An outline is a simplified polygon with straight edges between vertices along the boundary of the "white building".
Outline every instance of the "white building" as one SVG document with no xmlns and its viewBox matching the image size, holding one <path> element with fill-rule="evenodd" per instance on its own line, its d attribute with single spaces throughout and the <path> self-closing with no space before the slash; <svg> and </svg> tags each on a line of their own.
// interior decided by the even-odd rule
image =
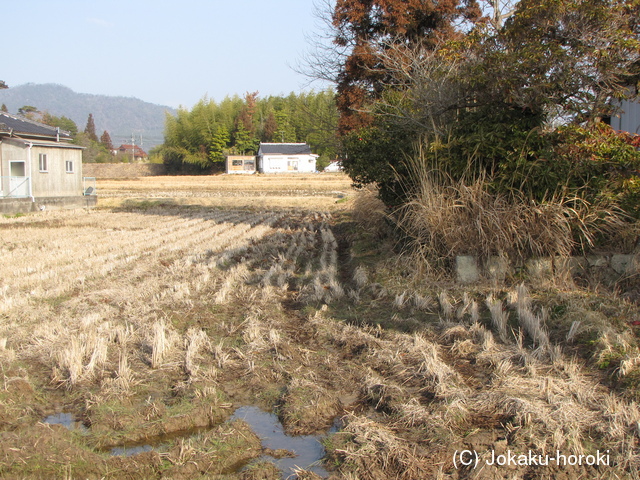
<svg viewBox="0 0 640 480">
<path fill-rule="evenodd" d="M 261 143 L 258 152 L 258 171 L 262 173 L 312 173 L 316 171 L 316 162 L 318 155 L 312 154 L 311 150 L 308 144 L 304 143 Z"/>
</svg>

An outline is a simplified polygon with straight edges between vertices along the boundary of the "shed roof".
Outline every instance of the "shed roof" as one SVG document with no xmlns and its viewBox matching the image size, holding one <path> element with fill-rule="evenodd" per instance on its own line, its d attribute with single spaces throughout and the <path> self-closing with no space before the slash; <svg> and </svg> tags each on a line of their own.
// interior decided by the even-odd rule
<svg viewBox="0 0 640 480">
<path fill-rule="evenodd" d="M 29 136 L 55 138 L 59 137 L 61 139 L 70 140 L 71 136 L 70 132 L 64 130 L 60 130 L 56 127 L 51 126 L 22 117 L 14 115 L 4 112 L 0 112 L 0 133 L 9 133 L 18 135 Z"/>
<path fill-rule="evenodd" d="M 261 143 L 259 148 L 258 155 L 272 154 L 291 155 L 307 155 L 312 154 L 310 146 L 306 143 Z"/>
<path fill-rule="evenodd" d="M 67 141 L 61 142 L 43 139 L 30 139 L 24 138 L 17 136 L 2 139 L 5 142 L 13 143 L 17 145 L 30 146 L 53 148 L 74 149 L 83 150 L 86 148 Z"/>
</svg>

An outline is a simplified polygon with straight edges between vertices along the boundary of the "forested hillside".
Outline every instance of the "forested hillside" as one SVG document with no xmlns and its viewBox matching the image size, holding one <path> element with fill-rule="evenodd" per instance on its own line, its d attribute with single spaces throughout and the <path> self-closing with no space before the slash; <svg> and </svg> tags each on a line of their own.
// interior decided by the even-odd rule
<svg viewBox="0 0 640 480">
<path fill-rule="evenodd" d="M 175 110 L 170 107 L 152 104 L 132 97 L 118 97 L 77 93 L 65 86 L 54 84 L 33 84 L 29 83 L 0 90 L 0 104 L 4 104 L 10 113 L 17 113 L 19 109 L 25 106 L 31 106 L 42 112 L 47 112 L 55 116 L 71 118 L 82 130 L 86 124 L 89 113 L 93 114 L 98 134 L 108 130 L 114 144 L 131 143 L 132 134 L 136 136 L 136 144 L 140 144 L 141 135 L 144 149 L 149 149 L 163 142 L 164 121 L 166 112 L 174 114 Z"/>
</svg>

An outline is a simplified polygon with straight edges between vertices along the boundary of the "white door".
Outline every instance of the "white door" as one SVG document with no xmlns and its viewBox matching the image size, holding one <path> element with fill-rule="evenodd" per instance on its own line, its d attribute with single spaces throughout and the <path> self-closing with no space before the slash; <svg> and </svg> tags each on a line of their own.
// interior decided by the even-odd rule
<svg viewBox="0 0 640 480">
<path fill-rule="evenodd" d="M 28 179 L 26 176 L 26 165 L 24 161 L 10 161 L 10 166 L 9 197 L 24 197 L 29 196 L 29 184 Z"/>
</svg>

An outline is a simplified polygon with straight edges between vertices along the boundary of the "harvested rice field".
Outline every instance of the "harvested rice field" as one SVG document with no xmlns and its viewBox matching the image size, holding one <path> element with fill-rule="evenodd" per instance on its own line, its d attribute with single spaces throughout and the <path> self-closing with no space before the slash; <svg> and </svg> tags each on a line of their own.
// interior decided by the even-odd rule
<svg viewBox="0 0 640 480">
<path fill-rule="evenodd" d="M 183 177 L 98 182 L 99 209 L 45 212 L 0 218 L 0 478 L 17 479 L 282 479 L 595 479 L 640 478 L 640 408 L 637 404 L 640 362 L 636 333 L 640 321 L 639 306 L 608 290 L 556 282 L 530 283 L 523 277 L 500 285 L 483 284 L 462 287 L 444 277 L 428 278 L 371 226 L 383 224 L 372 209 L 353 215 L 359 204 L 345 176 L 331 177 L 342 185 L 324 185 L 324 176 L 306 179 L 296 190 L 287 176 L 279 192 L 272 177 L 262 189 L 222 175 L 200 191 Z"/>
</svg>

